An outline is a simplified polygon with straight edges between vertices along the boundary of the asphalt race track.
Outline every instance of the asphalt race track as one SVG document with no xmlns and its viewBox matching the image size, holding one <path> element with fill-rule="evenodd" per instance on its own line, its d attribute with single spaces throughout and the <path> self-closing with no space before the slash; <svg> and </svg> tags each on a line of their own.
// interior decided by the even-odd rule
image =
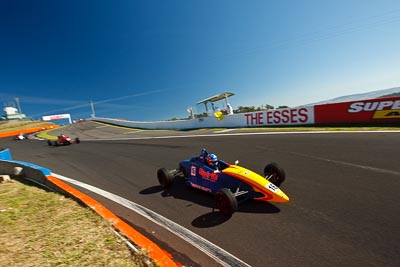
<svg viewBox="0 0 400 267">
<path fill-rule="evenodd" d="M 270 266 L 400 266 L 400 165 L 399 155 L 400 133 L 312 133 L 272 134 L 258 130 L 241 130 L 149 131 L 119 128 L 91 122 L 84 122 L 55 130 L 52 134 L 56 135 L 62 131 L 72 137 L 80 136 L 82 143 L 63 147 L 49 147 L 45 141 L 32 140 L 16 141 L 10 139 L 0 139 L 0 148 L 10 148 L 14 159 L 29 162 L 49 168 L 54 172 L 97 187 L 137 203 L 175 222 L 215 244 L 253 267 Z M 278 162 L 285 170 L 287 177 L 281 188 L 291 198 L 289 203 L 246 202 L 231 218 L 222 217 L 218 212 L 212 212 L 213 198 L 202 192 L 186 188 L 179 182 L 164 192 L 158 184 L 156 172 L 159 167 L 175 168 L 180 160 L 199 154 L 202 147 L 229 162 L 240 161 L 240 165 L 261 173 L 267 162 Z M 219 266 L 194 248 L 156 226 L 130 211 L 106 200 L 95 194 L 91 194 L 124 219 L 163 247 L 179 256 L 186 266 Z"/>
</svg>

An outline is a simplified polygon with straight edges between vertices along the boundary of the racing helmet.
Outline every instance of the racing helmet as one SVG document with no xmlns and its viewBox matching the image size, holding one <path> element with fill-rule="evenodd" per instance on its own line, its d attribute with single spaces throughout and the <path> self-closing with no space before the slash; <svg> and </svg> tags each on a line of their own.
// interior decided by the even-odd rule
<svg viewBox="0 0 400 267">
<path fill-rule="evenodd" d="M 206 161 L 209 166 L 216 167 L 218 166 L 218 159 L 216 155 L 214 154 L 208 154 L 206 158 Z"/>
</svg>

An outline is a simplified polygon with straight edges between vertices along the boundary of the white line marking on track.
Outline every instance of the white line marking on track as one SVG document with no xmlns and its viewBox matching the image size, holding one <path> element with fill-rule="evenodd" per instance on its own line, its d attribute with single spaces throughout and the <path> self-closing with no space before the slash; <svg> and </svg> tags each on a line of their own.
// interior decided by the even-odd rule
<svg viewBox="0 0 400 267">
<path fill-rule="evenodd" d="M 284 135 L 307 134 L 345 134 L 349 133 L 356 134 L 379 133 L 400 133 L 400 131 L 394 130 L 396 131 L 311 131 L 303 132 L 305 131 L 287 132 L 260 132 L 232 133 L 210 134 L 188 135 L 163 136 L 143 137 L 128 137 L 124 138 L 92 139 L 85 139 L 85 141 L 110 141 L 131 140 L 138 140 L 161 139 L 185 138 L 208 137 L 212 137 L 235 136 L 240 136 L 263 135 Z"/>
<path fill-rule="evenodd" d="M 101 125 L 103 126 L 99 126 L 95 127 L 96 129 L 110 127 L 106 125 Z"/>
<path fill-rule="evenodd" d="M 131 131 L 122 133 L 123 134 L 128 134 L 137 133 L 145 131 L 146 130 L 139 130 L 135 131 Z"/>
<path fill-rule="evenodd" d="M 395 175 L 400 175 L 400 172 L 384 169 L 368 166 L 353 163 L 325 158 L 315 156 L 296 152 L 287 152 L 290 154 L 309 158 L 315 160 L 323 161 L 333 163 L 349 166 L 377 172 Z M 257 146 L 260 148 L 267 150 L 273 150 L 275 149 L 270 149 L 265 147 Z"/>
<path fill-rule="evenodd" d="M 324 161 L 349 166 L 363 169 L 367 170 L 372 171 L 383 173 L 395 175 L 400 175 L 400 172 L 393 171 L 384 169 L 377 168 L 369 166 L 361 165 L 348 162 L 341 161 L 329 159 L 313 156 L 300 153 L 292 152 L 292 154 L 299 155 L 305 157 L 311 158 L 312 159 Z"/>
<path fill-rule="evenodd" d="M 51 175 L 59 179 L 89 190 L 113 201 L 139 214 L 178 236 L 203 252 L 210 257 L 223 266 L 227 266 L 249 267 L 251 266 L 238 258 L 226 251 L 207 240 L 176 223 L 138 204 L 116 195 L 101 189 L 67 177 L 66 177 L 53 173 Z"/>
<path fill-rule="evenodd" d="M 223 133 L 230 132 L 235 130 L 237 129 L 226 129 L 224 130 L 214 131 L 214 133 Z"/>
</svg>

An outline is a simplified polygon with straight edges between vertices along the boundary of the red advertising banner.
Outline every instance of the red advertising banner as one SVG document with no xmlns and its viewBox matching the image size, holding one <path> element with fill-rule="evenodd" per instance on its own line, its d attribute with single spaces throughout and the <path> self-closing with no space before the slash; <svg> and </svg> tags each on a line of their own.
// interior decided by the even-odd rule
<svg viewBox="0 0 400 267">
<path fill-rule="evenodd" d="M 391 97 L 387 98 L 380 98 L 337 103 L 332 104 L 316 105 L 314 107 L 315 124 L 334 123 L 367 123 L 386 122 L 388 123 L 400 121 L 400 97 Z"/>
</svg>

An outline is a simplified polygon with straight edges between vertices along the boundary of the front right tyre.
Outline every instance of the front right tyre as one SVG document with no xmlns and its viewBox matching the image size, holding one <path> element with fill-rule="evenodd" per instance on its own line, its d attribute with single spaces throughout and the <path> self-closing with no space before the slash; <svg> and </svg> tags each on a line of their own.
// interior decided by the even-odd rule
<svg viewBox="0 0 400 267">
<path fill-rule="evenodd" d="M 282 186 L 281 185 L 284 181 L 286 177 L 284 170 L 276 163 L 269 163 L 271 164 L 267 164 L 264 169 L 264 177 L 269 181 L 278 187 Z"/>
</svg>

